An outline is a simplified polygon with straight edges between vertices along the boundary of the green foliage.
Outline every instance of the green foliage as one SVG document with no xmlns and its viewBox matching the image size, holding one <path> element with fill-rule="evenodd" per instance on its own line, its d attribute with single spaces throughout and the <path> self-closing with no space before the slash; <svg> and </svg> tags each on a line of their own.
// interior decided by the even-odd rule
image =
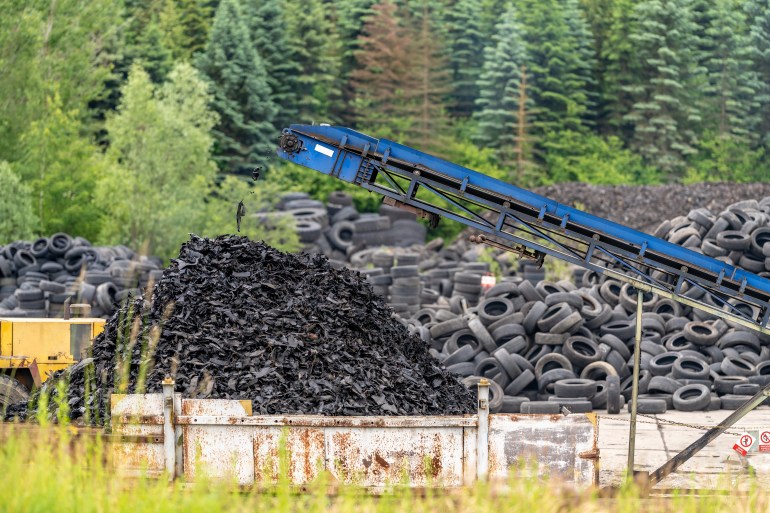
<svg viewBox="0 0 770 513">
<path fill-rule="evenodd" d="M 256 166 L 265 163 L 267 154 L 278 134 L 272 124 L 277 109 L 271 100 L 271 92 L 263 62 L 255 49 L 238 0 L 223 0 L 217 9 L 206 50 L 196 61 L 196 65 L 210 83 L 213 94 L 213 108 L 219 115 L 219 122 L 213 131 L 216 142 L 215 154 L 221 169 L 225 172 L 247 174 Z"/>
<path fill-rule="evenodd" d="M 522 98 L 522 75 L 525 71 L 528 60 L 523 40 L 523 31 L 517 17 L 516 10 L 512 4 L 505 12 L 496 28 L 491 44 L 486 48 L 483 68 L 478 80 L 479 96 L 476 102 L 478 109 L 475 116 L 478 123 L 478 130 L 475 139 L 482 146 L 496 149 L 501 161 L 509 163 L 513 160 L 515 150 L 519 142 L 517 135 L 520 123 L 528 124 L 526 117 L 520 119 L 520 108 L 524 108 L 525 115 L 532 108 L 531 101 L 527 101 L 526 94 Z"/>
<path fill-rule="evenodd" d="M 647 163 L 659 167 L 671 178 L 675 178 L 682 172 L 686 157 L 695 153 L 695 145 L 700 118 L 696 92 L 703 71 L 698 65 L 696 26 L 693 21 L 693 14 L 689 0 L 644 0 L 637 5 L 633 12 L 634 25 L 629 38 L 635 46 L 634 65 L 635 83 L 624 87 L 635 101 L 631 110 L 623 119 L 634 125 L 632 147 L 641 154 Z"/>
<path fill-rule="evenodd" d="M 770 147 L 770 2 L 766 0 L 745 0 L 744 7 L 749 25 L 749 35 L 754 69 L 758 75 L 759 85 L 756 99 L 760 105 L 760 124 L 758 131 L 766 147 Z"/>
<path fill-rule="evenodd" d="M 645 165 L 640 156 L 624 148 L 619 138 L 612 136 L 605 139 L 595 135 L 568 131 L 549 135 L 546 139 L 546 145 L 550 145 L 551 141 L 558 141 L 558 150 L 549 151 L 545 159 L 550 182 L 578 182 L 615 185 L 626 184 L 658 184 L 659 178 L 655 169 Z"/>
<path fill-rule="evenodd" d="M 733 138 L 746 143 L 756 142 L 759 135 L 756 129 L 759 125 L 761 117 L 759 110 L 760 102 L 757 93 L 762 87 L 757 71 L 753 68 L 753 56 L 757 53 L 750 40 L 748 26 L 743 12 L 738 8 L 739 4 L 736 0 L 715 0 L 709 4 L 706 12 L 710 23 L 705 29 L 704 46 L 710 49 L 704 60 L 707 76 L 707 83 L 705 88 L 706 104 L 704 116 L 706 126 L 712 127 L 720 138 Z"/>
<path fill-rule="evenodd" d="M 0 160 L 0 241 L 31 240 L 39 228 L 39 222 L 34 212 L 32 192 L 30 188 L 24 184 L 8 163 Z"/>
<path fill-rule="evenodd" d="M 447 29 L 450 35 L 446 49 L 453 90 L 452 97 L 451 113 L 456 116 L 469 117 L 475 110 L 475 102 L 479 95 L 479 88 L 477 82 L 484 60 L 485 42 L 485 35 L 483 31 L 482 6 L 482 0 L 458 0 L 451 9 L 447 9 L 446 20 Z"/>
<path fill-rule="evenodd" d="M 84 122 L 89 120 L 89 104 L 103 96 L 105 82 L 111 75 L 110 62 L 106 60 L 104 42 L 114 30 L 121 12 L 110 0 L 59 0 L 52 5 L 48 2 L 28 2 L 9 0 L 2 3 L 3 9 L 0 19 L 0 127 L 0 158 L 11 162 L 18 159 L 20 154 L 19 139 L 30 123 L 42 117 L 46 109 L 46 98 L 57 92 L 65 111 L 76 111 Z"/>
<path fill-rule="evenodd" d="M 59 95 L 55 94 L 47 101 L 47 109 L 40 119 L 32 122 L 21 138 L 21 159 L 14 164 L 14 169 L 33 190 L 37 215 L 42 233 L 49 234 L 64 231 L 76 234 L 91 240 L 96 239 L 100 231 L 103 213 L 94 202 L 95 183 L 107 169 L 108 165 L 97 147 L 82 134 L 83 128 L 76 110 L 64 111 Z"/>
<path fill-rule="evenodd" d="M 242 200 L 246 211 L 246 216 L 242 221 L 240 234 L 248 237 L 253 240 L 261 240 L 278 249 L 285 251 L 298 251 L 301 246 L 294 227 L 295 220 L 289 215 L 272 215 L 273 206 L 283 191 L 278 183 L 262 180 L 255 186 L 238 177 L 227 176 L 213 191 L 207 202 L 205 220 L 201 235 L 207 237 L 215 237 L 219 235 L 236 232 L 236 207 Z M 259 212 L 270 212 L 270 215 L 259 216 Z"/>
<path fill-rule="evenodd" d="M 286 19 L 290 53 L 288 58 L 299 67 L 296 86 L 293 92 L 298 112 L 295 122 L 310 123 L 331 122 L 330 113 L 341 96 L 342 83 L 339 75 L 342 47 L 332 19 L 333 11 L 323 0 L 285 0 L 282 4 L 282 9 L 288 14 Z"/>
<path fill-rule="evenodd" d="M 753 150 L 735 138 L 711 134 L 703 137 L 699 143 L 699 151 L 696 157 L 692 159 L 684 177 L 684 183 L 711 181 L 740 182 L 765 182 L 770 181 L 770 175 L 767 171 L 766 151 L 763 147 Z"/>
<path fill-rule="evenodd" d="M 297 89 L 301 70 L 299 63 L 290 58 L 291 54 L 287 32 L 286 11 L 277 0 L 243 0 L 243 11 L 253 43 L 263 61 L 267 77 L 267 81 L 271 91 L 271 100 L 279 108 L 273 125 L 279 130 L 297 121 L 298 105 L 294 94 Z"/>
<path fill-rule="evenodd" d="M 107 120 L 110 145 L 107 155 L 116 163 L 109 168 L 97 185 L 97 203 L 112 221 L 103 225 L 102 238 L 104 242 L 125 244 L 134 248 L 147 247 L 149 252 L 167 258 L 177 253 L 179 245 L 192 232 L 199 230 L 205 223 L 205 201 L 216 174 L 216 167 L 210 157 L 213 140 L 211 131 L 218 118 L 208 108 L 211 97 L 204 82 L 190 65 L 180 63 L 170 72 L 168 81 L 159 87 L 153 87 L 149 75 L 136 63 L 132 68 L 116 115 Z"/>
</svg>

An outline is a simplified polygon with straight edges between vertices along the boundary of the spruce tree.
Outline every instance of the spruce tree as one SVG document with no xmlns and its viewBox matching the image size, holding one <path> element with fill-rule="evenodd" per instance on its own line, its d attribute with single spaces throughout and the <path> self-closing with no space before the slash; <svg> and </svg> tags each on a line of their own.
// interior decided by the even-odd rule
<svg viewBox="0 0 770 513">
<path fill-rule="evenodd" d="M 525 143 L 521 138 L 521 129 L 529 124 L 525 116 L 531 106 L 527 104 L 526 95 L 522 99 L 522 79 L 526 69 L 527 58 L 522 27 L 518 21 L 516 8 L 512 4 L 502 15 L 490 45 L 486 47 L 483 67 L 477 84 L 480 92 L 475 117 L 478 123 L 478 132 L 475 139 L 480 146 L 494 148 L 504 164 L 511 164 L 516 148 L 521 148 Z"/>
<path fill-rule="evenodd" d="M 248 174 L 255 165 L 264 164 L 277 135 L 272 123 L 277 109 L 271 98 L 271 92 L 262 60 L 256 50 L 237 0 L 223 0 L 218 6 L 206 48 L 196 61 L 196 65 L 210 84 L 213 95 L 213 106 L 220 118 L 214 129 L 216 158 L 221 170 L 227 172 Z"/>
<path fill-rule="evenodd" d="M 592 45 L 590 33 L 576 4 L 570 0 L 522 0 L 517 3 L 520 19 L 524 27 L 525 45 L 532 78 L 531 87 L 532 98 L 538 110 L 534 123 L 535 129 L 541 134 L 566 130 L 583 130 L 592 114 L 590 110 L 591 104 L 592 62 L 587 62 L 590 52 L 586 52 Z"/>
<path fill-rule="evenodd" d="M 671 178 L 677 178 L 683 169 L 686 157 L 695 153 L 696 129 L 700 122 L 700 113 L 698 108 L 697 87 L 703 71 L 698 67 L 698 39 L 689 0 L 645 0 L 637 5 L 633 14 L 633 30 L 629 36 L 635 47 L 634 59 L 635 83 L 625 87 L 634 101 L 630 112 L 623 118 L 634 125 L 632 145 L 644 158 L 646 163 L 662 170 Z"/>
<path fill-rule="evenodd" d="M 293 92 L 297 107 L 297 121 L 307 123 L 333 121 L 330 115 L 341 95 L 342 81 L 339 74 L 342 49 L 333 20 L 334 10 L 322 0 L 283 0 L 282 7 L 287 14 L 286 19 L 290 53 L 287 58 L 299 66 L 298 78 Z"/>
<path fill-rule="evenodd" d="M 747 21 L 736 0 L 715 0 L 708 8 L 707 17 L 710 21 L 704 32 L 705 45 L 709 50 L 703 61 L 707 75 L 707 82 L 704 91 L 706 97 L 704 117 L 704 128 L 720 139 L 728 138 L 747 143 L 756 141 L 760 117 L 757 93 L 762 87 L 752 59 L 755 52 L 750 40 Z"/>
<path fill-rule="evenodd" d="M 272 92 L 272 101 L 279 108 L 274 122 L 275 127 L 279 130 L 297 121 L 298 105 L 294 93 L 297 89 L 301 70 L 299 63 L 292 59 L 287 34 L 285 12 L 278 0 L 243 0 L 243 8 L 246 21 L 249 28 L 251 38 L 257 51 L 262 59 L 267 73 L 267 80 Z"/>
<path fill-rule="evenodd" d="M 389 137 L 397 137 L 409 132 L 414 124 L 414 110 L 411 102 L 414 96 L 415 78 L 409 71 L 414 69 L 413 41 L 410 32 L 399 23 L 400 15 L 395 4 L 390 0 L 382 0 L 372 8 L 374 13 L 365 23 L 359 41 L 360 50 L 356 56 L 356 67 L 350 74 L 350 88 L 357 93 L 353 101 L 356 122 L 360 126 L 370 128 L 381 135 Z"/>
<path fill-rule="evenodd" d="M 753 59 L 754 69 L 758 75 L 760 87 L 755 98 L 761 107 L 759 111 L 760 117 L 758 131 L 767 147 L 770 147 L 770 0 L 747 0 L 744 5 L 750 25 L 750 39 L 749 43 Z"/>
<path fill-rule="evenodd" d="M 454 5 L 447 9 L 446 22 L 448 32 L 451 36 L 447 40 L 447 52 L 452 84 L 452 104 L 449 109 L 453 115 L 461 117 L 469 117 L 475 109 L 475 101 L 478 97 L 478 90 L 477 83 L 484 57 L 485 38 L 483 30 L 482 9 L 481 0 L 458 0 Z"/>
</svg>

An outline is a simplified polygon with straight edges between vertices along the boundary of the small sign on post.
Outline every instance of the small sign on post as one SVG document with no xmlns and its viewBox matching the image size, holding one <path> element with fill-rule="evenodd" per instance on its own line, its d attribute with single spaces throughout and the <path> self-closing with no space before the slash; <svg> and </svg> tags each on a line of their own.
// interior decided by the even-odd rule
<svg viewBox="0 0 770 513">
<path fill-rule="evenodd" d="M 759 444 L 758 448 L 759 452 L 770 452 L 770 429 L 766 430 L 762 430 L 759 436 Z"/>
<path fill-rule="evenodd" d="M 752 446 L 754 442 L 753 438 L 749 433 L 744 433 L 740 435 L 736 444 L 734 444 L 733 449 L 741 455 L 746 456 L 749 450 Z"/>
</svg>

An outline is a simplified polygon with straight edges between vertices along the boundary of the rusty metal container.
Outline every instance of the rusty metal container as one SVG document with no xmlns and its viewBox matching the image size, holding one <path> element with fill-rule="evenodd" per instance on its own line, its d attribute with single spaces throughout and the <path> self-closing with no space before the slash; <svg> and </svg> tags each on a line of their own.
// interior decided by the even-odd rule
<svg viewBox="0 0 770 513">
<path fill-rule="evenodd" d="M 121 441 L 112 444 L 116 460 L 124 471 L 190 479 L 202 477 L 233 480 L 241 485 L 273 483 L 282 469 L 294 485 L 308 484 L 324 469 L 339 483 L 352 483 L 376 490 L 399 482 L 414 487 L 438 486 L 455 487 L 472 484 L 477 479 L 506 479 L 511 468 L 522 462 L 536 463 L 526 468 L 538 475 L 557 476 L 580 487 L 598 484 L 598 426 L 593 415 L 531 415 L 489 414 L 486 387 L 479 387 L 479 409 L 476 415 L 454 416 L 359 417 L 330 417 L 310 415 L 251 416 L 251 404 L 247 401 L 183 399 L 173 392 L 173 383 L 165 383 L 163 394 L 115 395 L 112 399 L 112 426 Z"/>
</svg>

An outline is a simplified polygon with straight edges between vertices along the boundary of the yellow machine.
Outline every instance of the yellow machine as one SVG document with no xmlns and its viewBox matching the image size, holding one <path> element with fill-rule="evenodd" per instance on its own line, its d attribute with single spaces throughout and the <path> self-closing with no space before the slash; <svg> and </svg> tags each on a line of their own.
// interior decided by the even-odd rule
<svg viewBox="0 0 770 513">
<path fill-rule="evenodd" d="M 33 387 L 38 387 L 56 371 L 69 367 L 81 360 L 94 337 L 103 331 L 105 320 L 100 318 L 47 319 L 39 318 L 0 318 L 0 406 L 26 401 Z"/>
</svg>

